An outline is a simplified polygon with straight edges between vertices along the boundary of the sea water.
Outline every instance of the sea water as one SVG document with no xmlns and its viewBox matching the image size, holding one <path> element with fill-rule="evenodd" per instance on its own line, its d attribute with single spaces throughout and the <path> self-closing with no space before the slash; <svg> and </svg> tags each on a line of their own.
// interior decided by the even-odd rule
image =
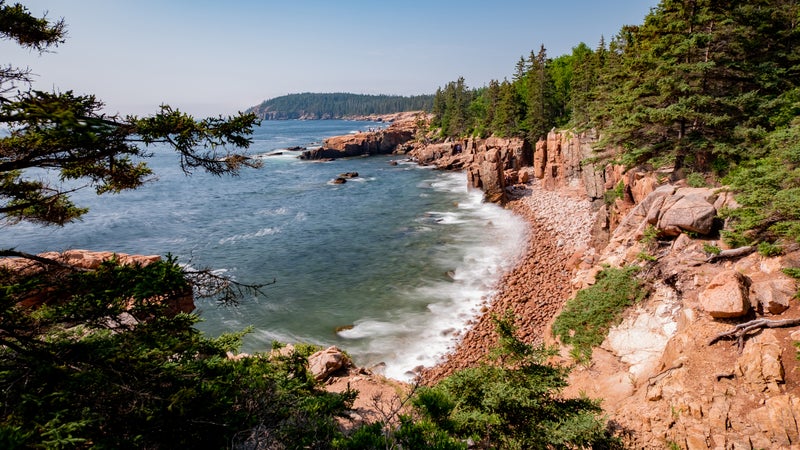
<svg viewBox="0 0 800 450">
<path fill-rule="evenodd" d="M 76 192 L 75 202 L 91 210 L 82 220 L 62 227 L 42 227 L 29 224 L 0 225 L 0 247 L 29 252 L 76 249 L 107 250 L 121 253 L 175 255 L 181 263 L 196 268 L 209 268 L 245 284 L 268 284 L 260 295 L 245 298 L 236 306 L 220 306 L 207 299 L 197 300 L 197 311 L 204 320 L 198 327 L 212 336 L 253 326 L 242 347 L 243 352 L 268 351 L 274 341 L 336 345 L 346 350 L 361 367 L 381 364 L 387 376 L 406 380 L 417 366 L 432 366 L 452 346 L 457 335 L 491 295 L 501 275 L 516 263 L 524 248 L 525 226 L 521 219 L 495 205 L 482 202 L 482 192 L 468 189 L 465 174 L 432 170 L 393 156 L 372 156 L 323 162 L 301 161 L 289 147 L 318 145 L 323 138 L 382 126 L 373 122 L 335 121 L 266 121 L 256 129 L 249 153 L 263 159 L 263 168 L 243 170 L 238 177 L 218 177 L 199 172 L 187 177 L 180 171 L 177 156 L 164 147 L 152 147 L 153 156 L 147 160 L 156 175 L 138 190 L 97 197 L 90 188 Z M 359 174 L 342 185 L 330 182 L 345 171 Z"/>
</svg>

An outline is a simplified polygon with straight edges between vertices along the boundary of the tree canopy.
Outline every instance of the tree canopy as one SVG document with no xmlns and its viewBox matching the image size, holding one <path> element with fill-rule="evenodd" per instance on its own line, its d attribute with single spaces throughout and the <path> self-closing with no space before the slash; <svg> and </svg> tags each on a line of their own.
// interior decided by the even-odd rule
<svg viewBox="0 0 800 450">
<path fill-rule="evenodd" d="M 465 106 L 447 99 L 452 97 L 450 84 L 436 93 L 433 126 L 444 136 L 484 135 L 515 136 L 535 141 L 555 126 L 576 129 L 596 128 L 602 136 L 598 148 L 614 148 L 617 161 L 629 166 L 672 167 L 675 181 L 694 171 L 728 184 L 738 192 L 745 208 L 730 212 L 738 242 L 781 237 L 800 239 L 795 206 L 800 205 L 797 194 L 796 161 L 790 150 L 797 146 L 800 109 L 800 3 L 795 0 L 722 1 L 700 0 L 663 0 L 647 14 L 642 24 L 624 26 L 608 43 L 602 36 L 594 51 L 581 42 L 568 54 L 549 59 L 543 47 L 518 61 L 511 81 L 491 81 L 486 88 L 471 89 L 455 83 L 473 99 Z M 462 127 L 450 127 L 449 117 L 464 117 Z M 764 167 L 780 169 L 781 177 Z"/>
<path fill-rule="evenodd" d="M 432 103 L 432 95 L 403 96 L 391 95 L 372 95 L 345 93 L 301 93 L 282 96 L 267 100 L 247 110 L 260 118 L 269 120 L 306 119 L 336 119 L 372 115 L 389 114 L 399 112 L 411 111 L 430 110 Z"/>
</svg>

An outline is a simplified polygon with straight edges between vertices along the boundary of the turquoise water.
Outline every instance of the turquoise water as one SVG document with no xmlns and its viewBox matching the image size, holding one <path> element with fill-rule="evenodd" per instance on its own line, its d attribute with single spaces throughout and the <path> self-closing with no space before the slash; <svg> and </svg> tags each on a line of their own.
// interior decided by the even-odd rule
<svg viewBox="0 0 800 450">
<path fill-rule="evenodd" d="M 389 164 L 398 157 L 380 156 L 323 162 L 299 161 L 296 151 L 277 156 L 263 156 L 263 168 L 243 171 L 240 176 L 219 178 L 199 172 L 188 178 L 181 173 L 175 155 L 157 147 L 149 162 L 158 179 L 135 191 L 97 197 L 89 189 L 79 192 L 75 199 L 92 210 L 82 221 L 59 228 L 44 228 L 27 224 L 0 227 L 0 246 L 31 252 L 79 248 L 141 254 L 172 254 L 191 267 L 210 267 L 243 283 L 275 283 L 265 288 L 265 296 L 246 299 L 237 307 L 219 307 L 209 300 L 197 301 L 202 330 L 213 335 L 253 325 L 255 331 L 245 339 L 244 352 L 269 350 L 272 340 L 337 345 L 349 351 L 359 365 L 369 366 L 383 362 L 387 376 L 404 379 L 418 365 L 431 366 L 453 343 L 454 332 L 463 328 L 504 271 L 510 268 L 523 250 L 525 223 L 502 208 L 481 202 L 481 192 L 467 190 L 465 174 L 439 172 L 410 163 Z M 377 126 L 369 122 L 333 121 L 268 121 L 258 128 L 249 154 L 263 155 L 294 146 L 317 146 L 324 137 Z M 342 172 L 359 172 L 359 176 L 339 186 L 329 182 Z M 353 327 L 336 333 L 341 326 Z"/>
</svg>

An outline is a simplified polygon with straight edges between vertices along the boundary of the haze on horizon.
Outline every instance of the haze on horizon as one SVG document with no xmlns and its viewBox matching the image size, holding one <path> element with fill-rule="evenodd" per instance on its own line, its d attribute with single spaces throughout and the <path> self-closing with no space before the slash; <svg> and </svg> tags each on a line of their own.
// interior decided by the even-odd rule
<svg viewBox="0 0 800 450">
<path fill-rule="evenodd" d="M 567 53 L 581 41 L 595 49 L 602 35 L 608 42 L 624 24 L 640 24 L 649 10 L 658 3 L 654 0 L 610 0 L 604 3 L 588 0 L 537 1 L 505 0 L 482 2 L 475 0 L 425 2 L 417 0 L 398 2 L 261 1 L 253 0 L 210 1 L 106 0 L 7 0 L 24 4 L 33 14 L 65 19 L 68 29 L 67 41 L 45 55 L 25 50 L 8 41 L 0 41 L 1 63 L 30 67 L 36 76 L 33 88 L 43 90 L 74 91 L 79 94 L 94 94 L 106 104 L 107 113 L 147 115 L 164 102 L 198 116 L 231 114 L 279 95 L 306 92 L 340 92 L 406 95 L 431 94 L 439 87 L 462 76 L 470 87 L 484 86 L 492 79 L 510 78 L 516 62 L 543 44 L 551 58 Z"/>
</svg>

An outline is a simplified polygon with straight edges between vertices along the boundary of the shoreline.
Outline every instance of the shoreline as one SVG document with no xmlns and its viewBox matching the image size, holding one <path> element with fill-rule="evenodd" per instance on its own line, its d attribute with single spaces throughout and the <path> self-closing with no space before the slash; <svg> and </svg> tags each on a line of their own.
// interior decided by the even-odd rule
<svg viewBox="0 0 800 450">
<path fill-rule="evenodd" d="M 459 370 L 475 366 L 485 359 L 498 343 L 492 318 L 503 314 L 507 311 L 513 311 L 518 334 L 523 341 L 537 345 L 548 341 L 546 334 L 552 320 L 572 294 L 572 271 L 581 261 L 575 257 L 589 246 L 591 227 L 596 217 L 587 198 L 579 199 L 560 191 L 547 191 L 535 182 L 524 186 L 522 192 L 518 189 L 514 198 L 505 206 L 527 222 L 528 227 L 525 253 L 515 267 L 501 277 L 497 284 L 497 291 L 458 337 L 451 350 L 434 366 L 420 371 L 420 383 L 428 386 Z"/>
</svg>

